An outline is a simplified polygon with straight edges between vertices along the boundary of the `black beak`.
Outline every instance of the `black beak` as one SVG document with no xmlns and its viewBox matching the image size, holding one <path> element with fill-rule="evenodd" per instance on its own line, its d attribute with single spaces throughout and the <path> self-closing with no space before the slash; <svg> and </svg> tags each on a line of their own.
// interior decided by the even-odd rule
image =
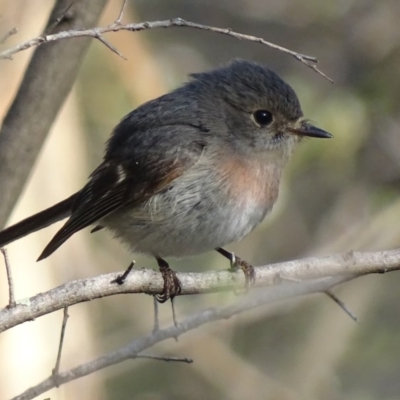
<svg viewBox="0 0 400 400">
<path fill-rule="evenodd" d="M 303 123 L 302 127 L 296 128 L 287 128 L 290 132 L 300 136 L 304 136 L 318 138 L 331 138 L 334 136 L 333 135 L 325 131 L 307 123 Z"/>
</svg>

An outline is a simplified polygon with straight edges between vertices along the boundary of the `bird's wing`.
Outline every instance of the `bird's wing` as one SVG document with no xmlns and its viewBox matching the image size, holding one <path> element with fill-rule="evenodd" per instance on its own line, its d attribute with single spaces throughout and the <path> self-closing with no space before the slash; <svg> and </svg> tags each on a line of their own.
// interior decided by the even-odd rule
<svg viewBox="0 0 400 400">
<path fill-rule="evenodd" d="M 173 152 L 164 152 L 163 149 L 144 151 L 136 151 L 132 149 L 132 153 L 121 160 L 107 159 L 93 172 L 89 181 L 79 193 L 73 205 L 71 215 L 65 224 L 56 234 L 43 251 L 38 260 L 42 260 L 50 255 L 70 237 L 76 232 L 98 221 L 121 207 L 138 204 L 145 201 L 168 186 L 172 182 L 195 164 L 201 155 L 204 145 L 199 142 L 193 141 L 188 144 L 176 147 Z"/>
</svg>

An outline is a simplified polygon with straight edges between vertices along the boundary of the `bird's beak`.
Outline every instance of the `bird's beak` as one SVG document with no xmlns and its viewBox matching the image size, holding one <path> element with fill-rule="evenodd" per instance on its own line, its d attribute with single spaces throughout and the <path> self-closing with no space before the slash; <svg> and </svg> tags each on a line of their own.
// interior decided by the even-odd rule
<svg viewBox="0 0 400 400">
<path fill-rule="evenodd" d="M 331 138 L 334 136 L 333 135 L 325 131 L 314 126 L 307 122 L 303 121 L 299 127 L 298 128 L 292 127 L 288 127 L 288 131 L 294 134 L 298 135 L 302 137 L 304 136 L 318 138 Z"/>
</svg>

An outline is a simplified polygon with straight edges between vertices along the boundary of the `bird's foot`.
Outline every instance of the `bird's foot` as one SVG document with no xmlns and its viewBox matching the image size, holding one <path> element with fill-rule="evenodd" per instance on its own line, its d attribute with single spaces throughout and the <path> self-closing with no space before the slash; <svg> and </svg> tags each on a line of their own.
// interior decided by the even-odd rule
<svg viewBox="0 0 400 400">
<path fill-rule="evenodd" d="M 172 300 L 175 296 L 181 294 L 181 282 L 177 277 L 175 271 L 171 269 L 166 261 L 158 257 L 156 258 L 158 263 L 160 272 L 161 272 L 164 283 L 163 289 L 162 293 L 155 296 L 156 299 L 159 303 L 163 303 L 170 299 Z"/>
<path fill-rule="evenodd" d="M 247 292 L 249 289 L 249 287 L 254 285 L 256 279 L 256 275 L 254 267 L 251 264 L 244 260 L 236 256 L 232 253 L 233 257 L 233 261 L 231 261 L 231 269 L 232 271 L 236 271 L 240 268 L 243 272 L 245 277 L 245 291 Z"/>
<path fill-rule="evenodd" d="M 230 269 L 231 272 L 236 272 L 239 268 L 243 271 L 245 278 L 245 284 L 244 288 L 246 293 L 249 290 L 250 286 L 254 285 L 256 279 L 256 275 L 254 267 L 246 261 L 238 257 L 233 253 L 226 250 L 222 248 L 217 248 L 216 250 L 230 261 L 231 266 Z"/>
</svg>

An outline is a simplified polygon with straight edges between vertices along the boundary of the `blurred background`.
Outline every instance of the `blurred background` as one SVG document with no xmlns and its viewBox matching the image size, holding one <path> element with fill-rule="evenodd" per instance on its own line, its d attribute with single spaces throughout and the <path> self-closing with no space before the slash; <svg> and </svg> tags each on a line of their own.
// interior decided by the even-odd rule
<svg viewBox="0 0 400 400">
<path fill-rule="evenodd" d="M 315 56 L 320 60 L 319 68 L 335 81 L 334 85 L 288 55 L 257 44 L 203 31 L 179 28 L 131 33 L 123 32 L 106 35 L 108 40 L 129 60 L 125 61 L 94 40 L 74 87 L 49 136 L 29 182 L 8 223 L 16 221 L 57 202 L 80 188 L 102 157 L 103 146 L 114 126 L 125 114 L 143 102 L 175 88 L 187 79 L 187 74 L 217 67 L 236 57 L 254 60 L 268 65 L 288 81 L 298 93 L 305 115 L 320 127 L 334 134 L 334 140 L 306 140 L 287 167 L 278 204 L 262 226 L 240 243 L 228 247 L 254 265 L 353 250 L 380 250 L 398 247 L 400 240 L 400 132 L 399 25 L 400 1 L 348 0 L 343 1 L 247 0 L 138 0 L 129 2 L 123 21 L 128 22 L 162 20 L 176 17 L 254 35 L 299 52 Z M 334 290 L 359 319 L 356 324 L 326 296 L 316 295 L 249 312 L 238 317 L 204 326 L 178 339 L 160 343 L 147 354 L 194 358 L 193 365 L 144 360 L 131 360 L 70 383 L 39 398 L 103 400 L 142 399 L 302 399 L 389 400 L 400 399 L 399 273 L 360 278 Z M 75 235 L 50 258 L 36 265 L 35 259 L 59 227 L 54 226 L 8 246 L 18 299 L 23 299 L 71 280 L 124 269 L 132 257 L 104 231 L 91 235 L 88 229 Z M 153 304 L 151 297 L 140 295 L 120 295 L 70 307 L 61 370 L 69 369 L 120 347 L 152 330 Z M 0 338 L 0 399 L 10 398 L 46 378 L 54 367 L 62 318 L 61 311 L 4 332 Z M 0 0 L 0 36 L 15 26 L 20 31 L 1 46 L 6 48 L 41 34 L 54 2 L 46 0 Z M 0 119 L 4 116 L 16 92 L 31 53 L 27 50 L 0 64 Z M 179 298 L 176 303 L 178 319 L 209 307 L 231 303 L 236 298 L 230 293 Z M 182 271 L 228 268 L 227 262 L 215 252 L 190 259 L 171 260 L 172 268 Z M 122 1 L 111 0 L 98 25 L 104 25 L 116 20 Z M 0 272 L 0 305 L 7 305 L 6 275 Z M 161 306 L 161 323 L 164 328 L 172 323 L 170 306 Z M 153 260 L 135 255 L 138 267 L 157 268 Z"/>
</svg>

